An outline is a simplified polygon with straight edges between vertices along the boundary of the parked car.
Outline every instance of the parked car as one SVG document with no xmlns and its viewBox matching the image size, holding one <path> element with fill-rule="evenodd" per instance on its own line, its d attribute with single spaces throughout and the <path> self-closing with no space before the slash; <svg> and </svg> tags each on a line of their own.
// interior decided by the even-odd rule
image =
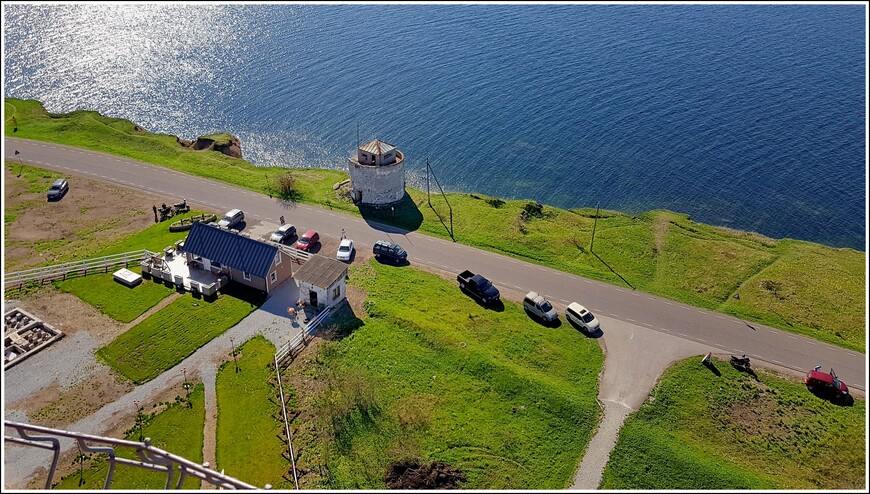
<svg viewBox="0 0 870 494">
<path fill-rule="evenodd" d="M 583 306 L 575 302 L 570 303 L 565 310 L 565 317 L 570 322 L 590 333 L 594 333 L 600 329 L 600 323 L 594 315 Z"/>
<path fill-rule="evenodd" d="M 279 227 L 276 231 L 271 234 L 270 239 L 272 241 L 280 243 L 285 243 L 297 235 L 295 226 L 291 224 L 286 224 Z"/>
<path fill-rule="evenodd" d="M 340 261 L 349 261 L 351 257 L 352 253 L 354 249 L 354 245 L 353 240 L 345 238 L 346 239 L 342 239 L 337 250 L 336 259 Z"/>
<path fill-rule="evenodd" d="M 308 252 L 312 249 L 311 248 L 319 242 L 319 235 L 317 231 L 313 230 L 308 230 L 301 236 L 294 246 L 296 249 Z"/>
<path fill-rule="evenodd" d="M 555 322 L 558 318 L 558 313 L 550 302 L 536 292 L 533 291 L 526 294 L 523 301 L 523 306 L 526 311 L 542 320 L 546 322 Z"/>
<path fill-rule="evenodd" d="M 479 274 L 475 274 L 468 270 L 466 270 L 456 276 L 461 290 L 478 299 L 484 305 L 497 303 L 500 299 L 500 293 L 492 284 L 488 279 Z"/>
<path fill-rule="evenodd" d="M 379 240 L 373 245 L 373 253 L 376 259 L 380 260 L 382 259 L 386 259 L 395 263 L 401 263 L 405 261 L 407 257 L 407 252 L 398 245 L 387 241 Z"/>
<path fill-rule="evenodd" d="M 50 201 L 60 200 L 68 192 L 69 188 L 68 183 L 66 179 L 57 179 L 51 186 L 47 193 L 47 199 Z"/>
<path fill-rule="evenodd" d="M 222 219 L 218 222 L 218 226 L 225 228 L 231 228 L 235 226 L 244 221 L 244 213 L 239 209 L 232 209 L 226 213 Z"/>
<path fill-rule="evenodd" d="M 818 366 L 816 369 L 809 371 L 805 378 L 805 384 L 808 390 L 822 394 L 827 394 L 835 399 L 846 399 L 849 395 L 848 386 L 838 378 L 833 369 L 828 373 L 822 372 Z"/>
</svg>

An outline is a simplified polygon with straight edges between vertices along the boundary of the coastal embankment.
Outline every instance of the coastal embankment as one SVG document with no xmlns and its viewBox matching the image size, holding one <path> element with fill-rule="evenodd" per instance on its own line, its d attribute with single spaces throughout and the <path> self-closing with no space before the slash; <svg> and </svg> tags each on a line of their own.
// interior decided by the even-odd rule
<svg viewBox="0 0 870 494">
<path fill-rule="evenodd" d="M 244 160 L 208 150 L 199 151 L 179 145 L 177 136 L 150 133 L 126 120 L 105 117 L 95 112 L 79 111 L 60 115 L 47 113 L 37 100 L 5 99 L 5 136 L 68 144 L 137 159 L 296 202 L 313 204 L 496 252 L 552 268 L 714 310 L 859 351 L 865 351 L 866 252 L 789 239 L 771 239 L 758 234 L 697 223 L 685 214 L 661 210 L 634 215 L 591 208 L 559 209 L 526 200 L 498 198 L 474 194 L 449 193 L 443 196 L 408 188 L 406 198 L 393 210 L 360 210 L 335 184 L 347 179 L 347 173 L 335 170 L 257 167 Z M 291 177 L 292 188 L 281 190 L 278 185 L 280 177 Z"/>
</svg>

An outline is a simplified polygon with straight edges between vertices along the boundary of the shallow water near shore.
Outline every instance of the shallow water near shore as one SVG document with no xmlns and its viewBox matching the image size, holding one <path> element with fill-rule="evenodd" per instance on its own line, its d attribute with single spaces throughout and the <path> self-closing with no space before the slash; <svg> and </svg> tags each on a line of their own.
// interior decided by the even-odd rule
<svg viewBox="0 0 870 494">
<path fill-rule="evenodd" d="M 132 120 L 153 131 L 192 137 L 225 130 L 240 137 L 245 159 L 262 166 L 343 168 L 357 143 L 357 125 L 362 141 L 377 137 L 395 144 L 406 154 L 410 185 L 420 188 L 427 157 L 445 189 L 536 200 L 563 208 L 592 207 L 635 212 L 661 208 L 688 213 L 701 222 L 863 250 L 866 239 L 865 8 L 853 5 L 189 5 L 4 5 L 5 96 L 40 99 L 53 113 L 85 108 Z"/>
</svg>

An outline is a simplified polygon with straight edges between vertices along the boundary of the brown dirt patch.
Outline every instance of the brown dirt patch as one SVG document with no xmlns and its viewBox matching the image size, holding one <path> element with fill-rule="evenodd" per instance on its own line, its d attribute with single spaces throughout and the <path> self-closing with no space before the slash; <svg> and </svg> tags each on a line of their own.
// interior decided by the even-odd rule
<svg viewBox="0 0 870 494">
<path fill-rule="evenodd" d="M 171 200 L 127 188 L 79 177 L 70 177 L 70 190 L 62 200 L 48 203 L 44 193 L 52 179 L 46 179 L 45 191 L 31 192 L 30 185 L 24 176 L 18 178 L 8 167 L 4 167 L 5 203 L 4 212 L 14 214 L 15 218 L 6 228 L 5 270 L 19 270 L 47 262 L 60 262 L 71 259 L 78 251 L 108 244 L 120 235 L 140 231 L 153 223 L 152 205 Z M 34 250 L 39 243 L 39 254 Z"/>
<path fill-rule="evenodd" d="M 654 222 L 653 229 L 655 246 L 656 252 L 661 253 L 664 251 L 664 245 L 665 237 L 669 228 L 669 220 L 663 216 L 657 216 Z"/>
<path fill-rule="evenodd" d="M 117 376 L 113 371 L 106 369 L 84 381 L 77 383 L 68 390 L 60 391 L 56 385 L 33 394 L 16 407 L 26 411 L 31 422 L 50 427 L 64 428 L 70 424 L 90 415 L 109 403 L 113 402 L 132 390 L 133 386 L 126 380 Z"/>
<path fill-rule="evenodd" d="M 415 461 L 405 461 L 394 462 L 388 468 L 385 479 L 387 486 L 392 489 L 458 489 L 461 482 L 467 480 L 462 472 L 439 461 L 435 461 L 428 463 L 420 464 Z"/>
<path fill-rule="evenodd" d="M 21 305 L 24 309 L 48 324 L 62 331 L 68 335 L 74 334 L 80 331 L 87 331 L 101 345 L 107 344 L 124 332 L 124 326 L 98 311 L 93 307 L 70 294 L 61 291 L 51 286 L 45 286 L 34 293 L 21 299 Z"/>
</svg>

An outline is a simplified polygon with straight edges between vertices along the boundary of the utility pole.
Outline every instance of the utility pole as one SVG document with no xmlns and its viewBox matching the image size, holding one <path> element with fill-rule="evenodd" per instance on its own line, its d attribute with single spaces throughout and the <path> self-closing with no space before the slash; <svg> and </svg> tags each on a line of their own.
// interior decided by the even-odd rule
<svg viewBox="0 0 870 494">
<path fill-rule="evenodd" d="M 427 197 L 427 201 L 431 208 L 430 188 L 429 179 L 430 167 L 429 162 L 429 158 L 427 155 L 426 170 L 426 185 Z"/>
<path fill-rule="evenodd" d="M 590 252 L 593 252 L 594 241 L 595 233 L 599 211 L 600 202 L 599 202 L 596 207 L 596 214 L 594 220 L 592 236 L 590 247 Z"/>
</svg>

